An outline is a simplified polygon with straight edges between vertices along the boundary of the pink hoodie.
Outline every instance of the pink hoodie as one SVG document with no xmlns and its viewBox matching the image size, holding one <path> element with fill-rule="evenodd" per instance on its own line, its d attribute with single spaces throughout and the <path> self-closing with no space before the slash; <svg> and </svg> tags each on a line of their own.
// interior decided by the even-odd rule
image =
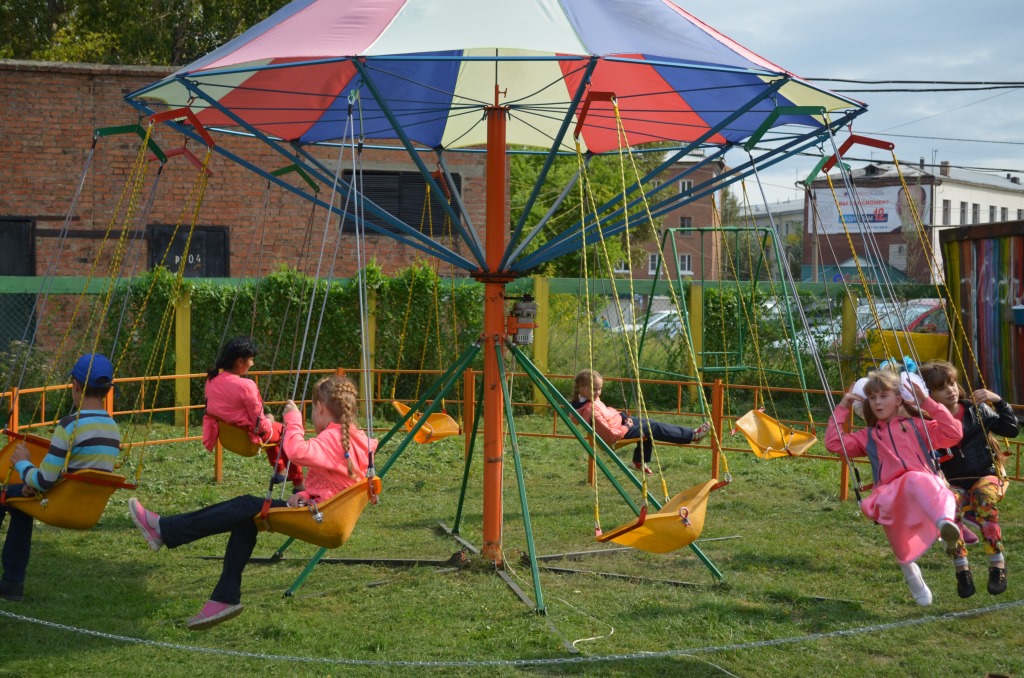
<svg viewBox="0 0 1024 678">
<path fill-rule="evenodd" d="M 886 485 L 909 471 L 919 471 L 935 474 L 932 465 L 921 445 L 920 439 L 933 450 L 949 447 L 958 443 L 962 435 L 962 425 L 946 409 L 928 397 L 921 404 L 922 409 L 932 416 L 932 420 L 925 422 L 923 426 L 920 418 L 896 417 L 887 422 L 879 422 L 871 429 L 865 428 L 850 434 L 843 434 L 840 443 L 840 433 L 837 422 L 845 421 L 848 415 L 847 407 L 837 407 L 828 424 L 825 442 L 826 450 L 840 455 L 844 448 L 849 457 L 870 456 L 876 485 Z M 869 447 L 869 429 L 871 438 Z"/>
<path fill-rule="evenodd" d="M 314 438 L 306 440 L 301 413 L 297 410 L 284 413 L 284 430 L 282 436 L 282 446 L 292 463 L 309 467 L 305 479 L 305 490 L 296 494 L 319 503 L 362 480 L 366 473 L 370 449 L 376 450 L 377 440 L 369 440 L 365 432 L 353 425 L 349 429 L 349 453 L 360 476 L 355 478 L 348 476 L 348 468 L 342 443 L 342 430 L 340 425 L 332 422 Z"/>
<path fill-rule="evenodd" d="M 606 405 L 599 399 L 595 401 L 587 401 L 576 411 L 582 419 L 593 425 L 595 432 L 602 440 L 611 445 L 623 438 L 630 428 L 624 423 L 620 411 Z"/>
<path fill-rule="evenodd" d="M 235 425 L 249 432 L 251 440 L 257 444 L 264 442 L 272 432 L 272 424 L 264 415 L 263 404 L 258 388 L 254 381 L 229 372 L 222 372 L 218 375 L 207 381 L 205 386 L 206 402 L 206 411 L 203 421 L 203 445 L 207 450 L 214 451 L 219 435 L 219 420 Z"/>
</svg>

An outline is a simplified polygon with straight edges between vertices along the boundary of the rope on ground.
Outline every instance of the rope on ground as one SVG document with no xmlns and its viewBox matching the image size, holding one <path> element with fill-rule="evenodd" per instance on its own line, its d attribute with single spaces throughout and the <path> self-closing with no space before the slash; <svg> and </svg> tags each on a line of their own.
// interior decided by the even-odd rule
<svg viewBox="0 0 1024 678">
<path fill-rule="evenodd" d="M 685 657 L 690 655 L 737 651 L 856 636 L 887 631 L 899 628 L 972 617 L 995 612 L 1000 612 L 1024 606 L 1024 599 L 974 609 L 874 625 L 792 637 L 685 649 L 605 655 L 580 656 L 505 660 L 498 659 L 484 660 L 423 661 L 409 660 L 365 660 L 361 659 L 304 657 L 221 649 L 157 641 L 90 630 L 16 614 L 0 609 L 0 617 L 36 624 L 52 629 L 123 642 L 162 648 L 242 658 L 335 665 L 447 668 L 454 667 L 511 666 L 539 666 L 610 662 L 643 659 Z"/>
</svg>

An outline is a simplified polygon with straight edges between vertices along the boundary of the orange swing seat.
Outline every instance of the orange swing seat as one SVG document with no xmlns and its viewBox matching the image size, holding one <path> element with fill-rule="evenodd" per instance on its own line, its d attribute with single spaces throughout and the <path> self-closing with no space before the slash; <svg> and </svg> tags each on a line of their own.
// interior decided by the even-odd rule
<svg viewBox="0 0 1024 678">
<path fill-rule="evenodd" d="M 360 482 L 340 492 L 321 504 L 312 504 L 308 506 L 271 508 L 255 516 L 254 520 L 259 530 L 278 533 L 328 549 L 338 548 L 348 540 L 363 510 L 372 497 L 378 495 L 382 489 L 379 476 Z"/>
<path fill-rule="evenodd" d="M 667 553 L 688 545 L 699 537 L 704 525 L 707 499 L 710 492 L 725 484 L 713 479 L 688 489 L 676 495 L 658 511 L 654 513 L 646 513 L 645 508 L 637 519 L 595 537 L 600 542 L 611 541 L 621 545 L 653 553 Z"/>
<path fill-rule="evenodd" d="M 69 529 L 88 530 L 97 524 L 114 490 L 121 488 L 131 489 L 135 486 L 125 483 L 125 476 L 92 468 L 66 472 L 51 489 L 44 493 L 38 492 L 30 497 L 4 497 L 3 503 L 51 526 Z M 10 459 L 18 444 L 23 443 L 28 447 L 31 462 L 38 467 L 50 448 L 50 440 L 39 436 L 5 431 L 9 441 L 0 452 L 0 483 L 6 477 L 6 484 L 20 484 L 23 480 L 12 466 Z"/>
<path fill-rule="evenodd" d="M 795 430 L 781 423 L 758 410 L 751 410 L 735 421 L 735 428 L 742 432 L 755 455 L 763 459 L 769 459 L 786 456 L 796 456 L 804 454 L 817 440 L 816 436 L 809 432 Z"/>
<path fill-rule="evenodd" d="M 426 444 L 438 441 L 448 437 L 462 434 L 462 428 L 453 418 L 441 411 L 430 415 L 417 432 L 414 439 L 417 443 Z M 420 413 L 416 413 L 405 421 L 405 429 L 410 432 L 421 416 Z M 410 411 L 409 407 L 398 401 L 391 402 L 402 418 Z"/>
</svg>

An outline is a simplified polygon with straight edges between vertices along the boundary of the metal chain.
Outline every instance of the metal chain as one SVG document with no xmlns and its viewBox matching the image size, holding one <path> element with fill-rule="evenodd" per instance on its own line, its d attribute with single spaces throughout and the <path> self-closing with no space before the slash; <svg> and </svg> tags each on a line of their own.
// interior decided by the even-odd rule
<svg viewBox="0 0 1024 678">
<path fill-rule="evenodd" d="M 168 649 L 252 659 L 339 665 L 437 668 L 499 666 L 542 666 L 608 662 L 641 659 L 666 658 L 763 648 L 837 638 L 851 637 L 892 630 L 899 628 L 972 617 L 995 612 L 1000 612 L 1024 606 L 1023 599 L 974 609 L 887 623 L 793 637 L 675 650 L 604 655 L 502 660 L 423 661 L 407 660 L 372 660 L 306 657 L 221 649 L 150 640 L 91 630 L 16 614 L 0 609 L 0 616 L 43 626 L 48 628 L 117 641 Z"/>
</svg>

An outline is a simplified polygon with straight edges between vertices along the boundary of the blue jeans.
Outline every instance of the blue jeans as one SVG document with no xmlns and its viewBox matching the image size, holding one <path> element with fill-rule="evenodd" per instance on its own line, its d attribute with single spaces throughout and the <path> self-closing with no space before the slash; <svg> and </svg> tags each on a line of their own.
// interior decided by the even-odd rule
<svg viewBox="0 0 1024 678">
<path fill-rule="evenodd" d="M 625 434 L 624 438 L 642 438 L 634 450 L 633 463 L 640 463 L 641 457 L 645 463 L 651 460 L 653 445 L 651 440 L 669 443 L 682 444 L 688 444 L 692 442 L 694 435 L 694 430 L 690 428 L 656 421 L 644 418 L 632 417 L 633 423 Z"/>
<path fill-rule="evenodd" d="M 243 495 L 193 512 L 160 518 L 159 525 L 161 536 L 169 549 L 217 534 L 230 533 L 224 557 L 221 576 L 210 597 L 214 601 L 234 605 L 240 602 L 242 573 L 255 548 L 258 530 L 253 517 L 262 510 L 265 499 L 251 495 Z M 272 508 L 287 506 L 286 501 L 272 500 Z"/>
<path fill-rule="evenodd" d="M 33 527 L 33 518 L 26 514 L 12 507 L 0 506 L 0 527 L 2 527 L 5 515 L 10 514 L 10 523 L 0 559 L 3 568 L 2 581 L 12 584 L 23 584 L 30 556 Z M 23 484 L 8 485 L 6 497 L 22 497 Z"/>
</svg>

